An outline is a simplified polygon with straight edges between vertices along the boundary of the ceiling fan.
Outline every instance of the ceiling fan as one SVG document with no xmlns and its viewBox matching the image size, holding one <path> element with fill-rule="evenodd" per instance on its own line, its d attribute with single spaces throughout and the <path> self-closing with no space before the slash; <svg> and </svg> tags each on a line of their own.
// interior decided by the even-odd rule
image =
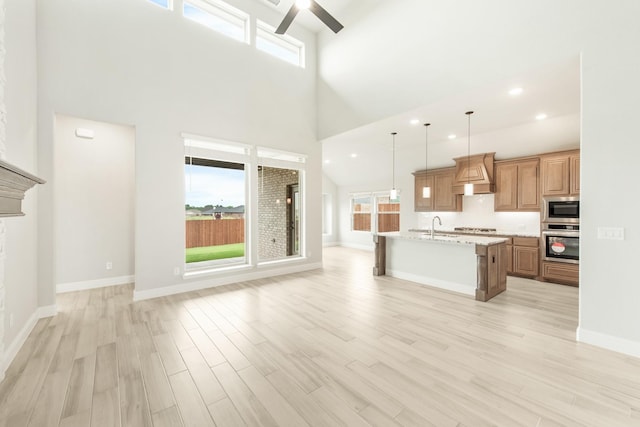
<svg viewBox="0 0 640 427">
<path fill-rule="evenodd" d="M 296 0 L 284 18 L 282 22 L 276 30 L 276 34 L 283 34 L 286 32 L 293 20 L 300 10 L 304 9 L 308 9 L 313 13 L 326 25 L 335 33 L 337 33 L 344 27 L 338 21 L 314 0 Z"/>
</svg>

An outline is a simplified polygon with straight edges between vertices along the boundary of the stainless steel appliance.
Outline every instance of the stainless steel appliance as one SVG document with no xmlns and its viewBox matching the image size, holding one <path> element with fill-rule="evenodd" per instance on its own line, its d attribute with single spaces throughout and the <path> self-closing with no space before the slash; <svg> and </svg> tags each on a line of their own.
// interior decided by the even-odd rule
<svg viewBox="0 0 640 427">
<path fill-rule="evenodd" d="M 542 248 L 543 260 L 579 264 L 579 225 L 567 224 L 546 223 L 542 232 Z"/>
<path fill-rule="evenodd" d="M 547 197 L 543 199 L 543 208 L 542 223 L 548 223 L 579 224 L 580 212 L 580 201 L 578 197 Z"/>
</svg>

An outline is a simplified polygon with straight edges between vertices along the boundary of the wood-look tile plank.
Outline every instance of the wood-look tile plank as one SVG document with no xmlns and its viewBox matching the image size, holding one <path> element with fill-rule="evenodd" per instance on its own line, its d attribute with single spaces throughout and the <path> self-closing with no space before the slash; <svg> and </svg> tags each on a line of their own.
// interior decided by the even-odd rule
<svg viewBox="0 0 640 427">
<path fill-rule="evenodd" d="M 258 372 L 255 368 L 250 366 L 238 372 L 238 374 L 253 393 L 264 406 L 274 419 L 279 426 L 288 426 L 297 427 L 309 425 L 291 406 L 265 378 L 263 375 Z"/>
<path fill-rule="evenodd" d="M 94 393 L 91 412 L 91 427 L 115 427 L 120 426 L 120 416 L 119 393 L 118 388 L 114 387 L 106 390 Z"/>
<path fill-rule="evenodd" d="M 119 377 L 119 387 L 121 427 L 152 427 L 151 415 L 149 410 L 147 397 L 145 393 L 145 389 L 141 375 L 138 373 Z"/>
<path fill-rule="evenodd" d="M 85 427 L 90 426 L 91 420 L 91 411 L 85 411 L 62 419 L 60 421 L 59 427 Z"/>
<path fill-rule="evenodd" d="M 232 427 L 245 427 L 246 425 L 242 418 L 235 407 L 227 397 L 207 406 L 214 421 L 217 426 Z"/>
<path fill-rule="evenodd" d="M 62 417 L 65 418 L 87 411 L 91 410 L 95 374 L 96 358 L 96 354 L 94 353 L 84 357 L 75 359 L 72 369 L 65 401 L 62 414 Z"/>
<path fill-rule="evenodd" d="M 236 371 L 239 371 L 247 367 L 251 366 L 251 364 L 240 350 L 220 331 L 216 329 L 217 330 L 207 330 L 205 332 L 222 354 L 227 361 L 233 366 Z"/>
<path fill-rule="evenodd" d="M 157 352 L 151 354 L 140 356 L 141 368 L 148 402 L 151 414 L 171 407 L 175 405 L 174 396 L 161 360 Z"/>
<path fill-rule="evenodd" d="M 214 424 L 207 407 L 202 400 L 192 379 L 188 371 L 184 371 L 168 377 L 170 381 L 184 425 L 197 427 L 213 425 Z"/>
<path fill-rule="evenodd" d="M 201 353 L 211 368 L 212 367 L 226 362 L 226 360 L 220 351 L 205 333 L 205 332 L 198 328 L 187 330 L 194 343 Z"/>
<path fill-rule="evenodd" d="M 180 416 L 178 408 L 175 406 L 162 410 L 152 415 L 153 425 L 155 427 L 179 427 L 184 425 Z"/>
<path fill-rule="evenodd" d="M 217 378 L 234 405 L 247 425 L 251 426 L 255 425 L 276 426 L 277 424 L 273 418 L 257 398 L 228 363 L 223 363 L 212 368 Z"/>
<path fill-rule="evenodd" d="M 172 337 L 169 333 L 164 333 L 153 337 L 155 345 L 162 360 L 165 369 L 168 375 L 183 371 L 186 367 Z"/>
<path fill-rule="evenodd" d="M 181 354 L 188 369 L 205 404 L 209 405 L 227 397 L 225 392 L 205 360 L 195 346 L 188 349 L 182 350 Z"/>
</svg>

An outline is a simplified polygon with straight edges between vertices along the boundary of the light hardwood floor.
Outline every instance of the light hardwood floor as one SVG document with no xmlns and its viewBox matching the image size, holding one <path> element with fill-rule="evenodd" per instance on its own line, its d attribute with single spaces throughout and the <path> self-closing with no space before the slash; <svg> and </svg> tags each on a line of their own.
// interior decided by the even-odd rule
<svg viewBox="0 0 640 427">
<path fill-rule="evenodd" d="M 58 295 L 59 315 L 39 321 L 0 384 L 0 425 L 12 426 L 286 426 L 526 426 L 533 427 L 566 426 L 640 426 L 640 360 L 574 342 L 577 319 L 577 288 L 510 278 L 507 292 L 484 304 L 470 298 L 387 277 L 372 277 L 373 254 L 344 248 L 325 249 L 325 269 L 133 303 L 131 285 Z"/>
</svg>

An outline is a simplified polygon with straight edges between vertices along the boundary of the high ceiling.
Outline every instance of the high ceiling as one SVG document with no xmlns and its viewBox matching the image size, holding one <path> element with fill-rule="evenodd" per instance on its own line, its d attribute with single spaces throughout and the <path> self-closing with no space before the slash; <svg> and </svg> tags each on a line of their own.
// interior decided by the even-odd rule
<svg viewBox="0 0 640 427">
<path fill-rule="evenodd" d="M 468 129 L 466 111 L 474 110 L 471 120 L 471 153 L 496 152 L 496 159 L 511 158 L 564 149 L 578 148 L 580 139 L 580 69 L 579 56 L 571 60 L 479 88 L 332 136 L 323 140 L 323 171 L 339 186 L 365 186 L 371 183 L 391 181 L 392 131 L 398 132 L 396 139 L 396 161 L 400 174 L 425 169 L 425 122 L 429 122 L 429 151 L 428 168 L 454 166 L 453 158 L 467 155 Z M 522 93 L 516 96 L 508 94 L 510 90 L 517 87 L 522 88 Z M 544 112 L 548 117 L 540 121 L 535 117 Z M 418 119 L 419 125 L 409 123 L 413 119 Z M 448 138 L 455 133 L 456 139 Z"/>
<path fill-rule="evenodd" d="M 354 4 L 354 0 L 317 0 L 319 4 L 340 22 L 344 24 L 345 15 L 347 14 L 347 9 Z M 306 11 L 300 11 L 296 17 L 294 22 L 314 32 L 318 32 L 327 28 L 313 13 Z M 295 2 L 295 0 L 259 0 L 269 4 L 276 8 L 283 18 Z M 361 0 L 357 3 L 374 3 L 379 0 Z"/>
</svg>

